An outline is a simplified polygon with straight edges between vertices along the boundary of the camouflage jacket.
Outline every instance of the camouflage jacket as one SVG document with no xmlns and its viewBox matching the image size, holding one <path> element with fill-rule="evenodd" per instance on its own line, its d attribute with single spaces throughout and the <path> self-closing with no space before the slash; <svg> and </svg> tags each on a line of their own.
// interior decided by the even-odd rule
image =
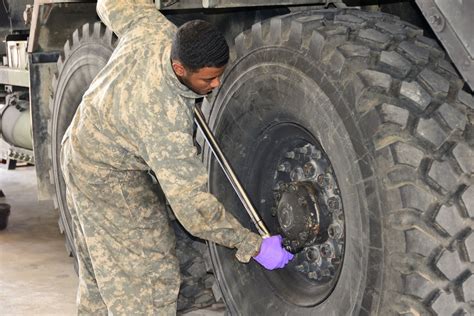
<svg viewBox="0 0 474 316">
<path fill-rule="evenodd" d="M 196 98 L 201 97 L 179 82 L 171 66 L 170 57 L 171 42 L 176 29 L 155 7 L 149 0 L 98 0 L 97 11 L 102 20 L 119 38 L 119 43 L 107 64 L 99 73 L 84 96 L 65 138 L 69 138 L 71 163 L 68 170 L 78 183 L 99 182 L 113 172 L 134 172 L 142 174 L 149 170 L 153 170 L 177 218 L 191 234 L 237 250 L 236 256 L 239 261 L 246 262 L 257 253 L 261 243 L 261 237 L 245 228 L 231 215 L 213 195 L 207 192 L 207 173 L 193 146 L 193 108 Z M 86 185 L 80 189 L 88 190 Z"/>
</svg>

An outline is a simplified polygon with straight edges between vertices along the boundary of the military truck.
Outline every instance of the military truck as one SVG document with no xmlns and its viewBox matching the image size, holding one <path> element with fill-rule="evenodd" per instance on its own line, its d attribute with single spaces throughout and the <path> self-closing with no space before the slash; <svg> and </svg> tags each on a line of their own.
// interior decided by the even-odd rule
<svg viewBox="0 0 474 316">
<path fill-rule="evenodd" d="M 432 0 L 401 1 L 303 0 L 284 1 L 210 0 L 156 0 L 156 7 L 177 25 L 196 18 L 210 21 L 224 33 L 231 47 L 231 61 L 222 79 L 222 86 L 203 101 L 202 108 L 214 133 L 271 232 L 285 236 L 285 246 L 295 252 L 295 259 L 283 270 L 265 271 L 255 263 L 240 264 L 234 259 L 232 250 L 193 239 L 175 223 L 183 278 L 179 302 L 180 311 L 223 301 L 231 315 L 464 315 L 474 313 L 474 235 L 473 231 L 474 199 L 473 173 L 474 169 L 474 101 L 472 93 L 474 78 L 473 2 Z M 10 158 L 35 162 L 40 199 L 52 198 L 59 211 L 59 224 L 66 237 L 67 250 L 74 256 L 73 237 L 58 160 L 61 138 L 92 79 L 106 63 L 119 39 L 98 20 L 94 1 L 64 0 L 4 1 L 2 24 L 8 50 L 5 66 L 0 69 L 0 82 L 4 88 L 0 131 L 10 146 Z M 202 159 L 209 172 L 209 189 L 246 227 L 253 228 L 237 197 L 201 137 L 196 135 L 202 149 Z"/>
</svg>

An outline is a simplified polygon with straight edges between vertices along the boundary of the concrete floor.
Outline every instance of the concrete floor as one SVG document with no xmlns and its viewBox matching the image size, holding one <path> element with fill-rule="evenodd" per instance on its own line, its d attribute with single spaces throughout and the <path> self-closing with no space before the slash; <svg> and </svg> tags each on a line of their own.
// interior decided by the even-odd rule
<svg viewBox="0 0 474 316">
<path fill-rule="evenodd" d="M 64 237 L 60 234 L 57 223 L 58 215 L 54 210 L 51 202 L 38 202 L 36 194 L 36 180 L 34 167 L 20 167 L 15 170 L 6 170 L 4 163 L 0 168 L 0 186 L 7 198 L 0 198 L 0 202 L 5 202 L 11 204 L 11 212 L 8 227 L 0 232 L 0 315 L 75 315 L 75 299 L 77 283 L 77 279 L 73 266 L 73 259 L 67 256 L 64 244 Z"/>
<path fill-rule="evenodd" d="M 57 223 L 58 215 L 50 201 L 38 201 L 36 191 L 36 177 L 34 167 L 19 167 L 15 170 L 6 170 L 6 164 L 0 164 L 0 188 L 7 197 L 0 199 L 0 203 L 10 203 L 11 209 L 8 227 L 0 232 L 0 315 L 4 316 L 17 315 L 60 315 L 64 316 L 76 314 L 75 299 L 78 279 L 73 267 L 73 259 L 67 256 L 64 241 L 64 236 L 60 234 Z M 225 315 L 225 310 L 222 305 L 215 308 L 203 309 L 187 313 L 186 316 L 220 316 Z"/>
</svg>

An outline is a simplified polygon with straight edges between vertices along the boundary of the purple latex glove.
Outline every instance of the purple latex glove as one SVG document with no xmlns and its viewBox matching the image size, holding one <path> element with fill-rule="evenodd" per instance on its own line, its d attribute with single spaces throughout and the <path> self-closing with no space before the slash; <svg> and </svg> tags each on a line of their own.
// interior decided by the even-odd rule
<svg viewBox="0 0 474 316">
<path fill-rule="evenodd" d="M 283 268 L 289 261 L 293 259 L 293 255 L 282 247 L 282 238 L 279 234 L 268 238 L 263 239 L 259 253 L 254 257 L 255 260 L 268 270 L 271 270 L 279 268 Z"/>
</svg>

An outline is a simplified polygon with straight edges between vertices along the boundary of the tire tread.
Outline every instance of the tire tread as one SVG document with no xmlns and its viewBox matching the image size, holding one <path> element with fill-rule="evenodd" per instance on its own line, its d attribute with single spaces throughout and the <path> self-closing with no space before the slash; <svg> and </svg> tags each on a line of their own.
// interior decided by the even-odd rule
<svg viewBox="0 0 474 316">
<path fill-rule="evenodd" d="M 422 30 L 393 16 L 381 13 L 346 9 L 327 11 L 313 11 L 274 18 L 240 35 L 236 40 L 237 58 L 244 58 L 249 52 L 249 43 L 257 43 L 252 49 L 264 46 L 285 46 L 307 56 L 320 65 L 329 76 L 320 80 L 328 80 L 338 87 L 344 100 L 354 100 L 349 109 L 350 115 L 358 116 L 361 122 L 372 122 L 374 126 L 363 125 L 363 133 L 372 137 L 372 141 L 368 146 L 379 164 L 390 166 L 379 169 L 377 176 L 383 179 L 387 192 L 398 192 L 402 204 L 400 209 L 386 210 L 385 238 L 395 230 L 405 234 L 405 252 L 393 252 L 388 260 L 403 280 L 401 291 L 383 293 L 381 298 L 390 312 L 429 315 L 473 311 L 463 293 L 474 297 L 474 277 L 469 277 L 473 272 L 474 245 L 473 220 L 474 215 L 473 156 L 474 132 L 468 118 L 474 115 L 474 98 L 462 89 L 462 82 L 444 53 L 436 42 L 423 36 Z M 262 36 L 261 28 L 267 28 L 269 33 Z M 387 149 L 392 158 L 387 158 Z M 365 305 L 363 311 L 369 312 Z"/>
</svg>

